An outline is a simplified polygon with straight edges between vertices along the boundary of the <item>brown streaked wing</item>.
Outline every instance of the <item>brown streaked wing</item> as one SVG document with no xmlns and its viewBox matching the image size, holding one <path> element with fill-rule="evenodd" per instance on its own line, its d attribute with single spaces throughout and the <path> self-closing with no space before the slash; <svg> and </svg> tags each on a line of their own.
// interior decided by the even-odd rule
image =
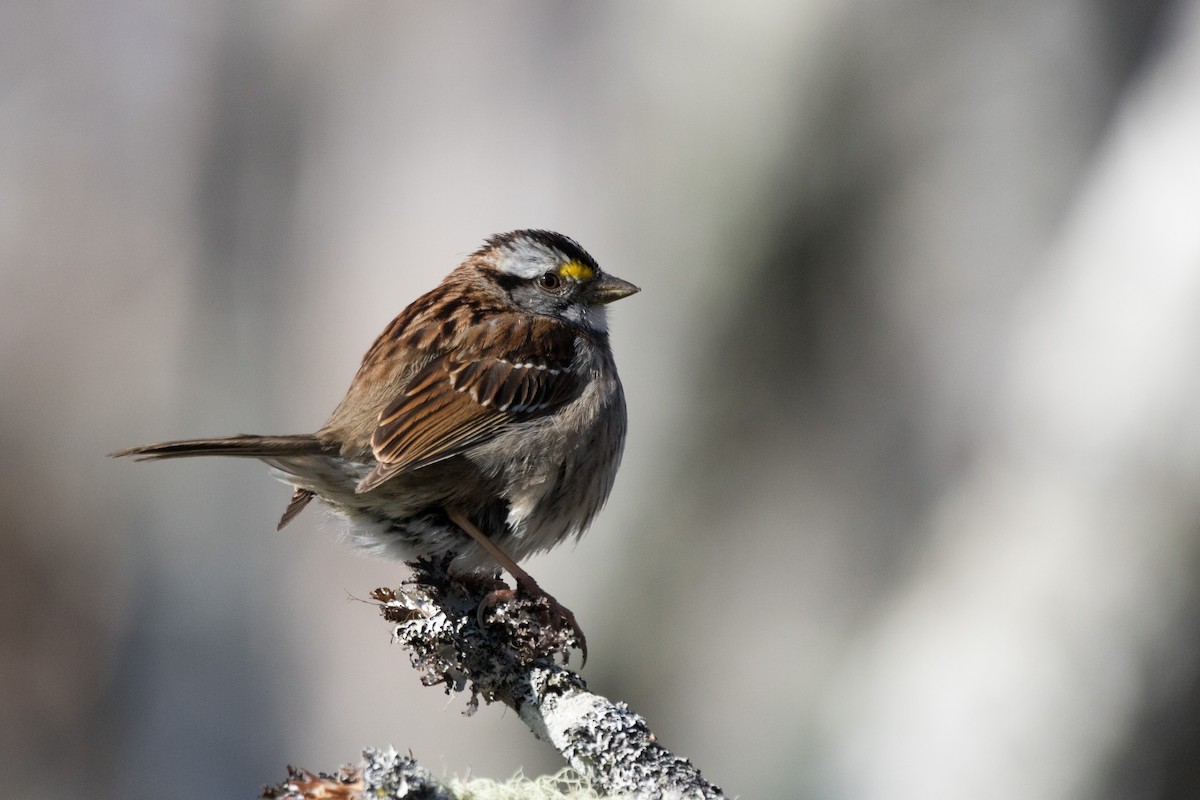
<svg viewBox="0 0 1200 800">
<path fill-rule="evenodd" d="M 575 333 L 567 326 L 544 319 L 518 321 L 509 327 L 502 356 L 482 357 L 476 354 L 452 353 L 427 365 L 412 381 L 404 392 L 382 413 L 371 442 L 378 465 L 357 487 L 358 493 L 369 491 L 400 472 L 419 468 L 453 456 L 498 434 L 506 424 L 547 414 L 579 394 L 580 381 L 569 368 L 574 354 Z"/>
</svg>

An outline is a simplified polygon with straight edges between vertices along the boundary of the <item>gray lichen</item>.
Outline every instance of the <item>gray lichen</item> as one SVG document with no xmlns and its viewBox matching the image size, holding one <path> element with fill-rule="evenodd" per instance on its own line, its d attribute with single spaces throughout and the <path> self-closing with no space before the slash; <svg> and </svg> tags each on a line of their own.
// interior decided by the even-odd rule
<svg viewBox="0 0 1200 800">
<path fill-rule="evenodd" d="M 476 612 L 482 595 L 470 585 L 454 581 L 432 564 L 421 563 L 414 581 L 397 591 L 378 589 L 373 596 L 382 603 L 384 617 L 396 623 L 394 634 L 409 653 L 413 664 L 427 685 L 443 684 L 447 691 L 469 691 L 468 713 L 473 712 L 481 698 L 486 703 L 500 701 L 513 708 L 536 736 L 552 743 L 581 775 L 605 791 L 645 798 L 723 798 L 721 791 L 705 781 L 692 763 L 671 753 L 658 743 L 644 720 L 624 705 L 589 692 L 581 676 L 555 662 L 554 657 L 569 652 L 571 634 L 542 625 L 537 599 L 518 599 L 495 608 L 484 627 L 479 625 Z"/>
<path fill-rule="evenodd" d="M 390 800 L 450 800 L 456 797 L 550 797 L 566 784 L 572 798 L 592 796 L 720 800 L 723 792 L 705 781 L 693 764 L 660 746 L 644 720 L 626 706 L 590 692 L 582 678 L 555 660 L 566 662 L 572 648 L 580 646 L 571 630 L 548 624 L 545 600 L 519 597 L 490 607 L 481 625 L 480 603 L 496 586 L 495 581 L 451 579 L 442 564 L 414 563 L 415 577 L 399 589 L 377 589 L 372 593 L 395 638 L 405 649 L 424 686 L 442 685 L 447 693 L 469 692 L 466 714 L 474 713 L 480 702 L 501 702 L 514 709 L 534 734 L 555 746 L 591 790 L 557 777 L 532 783 L 522 780 L 466 788 L 459 782 L 438 783 L 409 756 L 372 749 L 364 751 L 362 765 L 327 775 L 289 768 L 289 780 L 265 791 L 264 796 L 281 800 L 386 798 Z"/>
</svg>

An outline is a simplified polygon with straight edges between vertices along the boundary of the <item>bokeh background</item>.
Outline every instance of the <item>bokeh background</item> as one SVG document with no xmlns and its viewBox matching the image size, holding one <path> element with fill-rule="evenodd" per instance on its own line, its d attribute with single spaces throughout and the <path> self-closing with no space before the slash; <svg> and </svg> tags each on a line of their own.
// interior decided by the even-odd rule
<svg viewBox="0 0 1200 800">
<path fill-rule="evenodd" d="M 434 770 L 497 777 L 557 769 L 557 755 L 497 707 L 464 718 L 464 701 L 421 686 L 373 608 L 354 600 L 405 577 L 402 566 L 354 556 L 311 511 L 280 536 L 272 530 L 289 493 L 258 464 L 209 461 L 138 465 L 103 458 L 114 448 L 189 435 L 313 431 L 337 402 L 374 334 L 492 232 L 533 226 L 564 230 L 643 293 L 613 307 L 613 339 L 632 411 L 627 458 L 609 506 L 583 542 L 529 563 L 543 584 L 574 609 L 590 637 L 589 684 L 645 715 L 661 740 L 734 796 L 867 799 L 1197 798 L 1200 776 L 1200 2 L 862 0 L 742 3 L 20 2 L 0 5 L 0 768 L 7 798 L 248 798 L 292 763 L 330 770 L 369 745 L 409 749 Z"/>
</svg>

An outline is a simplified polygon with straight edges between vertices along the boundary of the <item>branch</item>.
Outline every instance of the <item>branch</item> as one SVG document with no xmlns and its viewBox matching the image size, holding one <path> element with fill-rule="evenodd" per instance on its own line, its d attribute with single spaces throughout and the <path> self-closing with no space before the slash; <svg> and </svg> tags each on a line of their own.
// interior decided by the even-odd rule
<svg viewBox="0 0 1200 800">
<path fill-rule="evenodd" d="M 394 624 L 393 635 L 406 649 L 425 686 L 444 685 L 446 692 L 469 691 L 468 715 L 478 708 L 479 700 L 504 703 L 513 709 L 536 736 L 552 743 L 584 779 L 606 795 L 626 795 L 638 798 L 724 799 L 722 791 L 706 782 L 691 763 L 660 746 L 642 718 L 621 704 L 592 693 L 578 674 L 554 662 L 554 655 L 568 655 L 574 634 L 545 624 L 545 600 L 520 598 L 496 606 L 482 627 L 476 610 L 494 584 L 451 579 L 442 568 L 425 561 L 413 564 L 416 576 L 399 590 L 379 589 L 372 593 L 385 619 Z M 267 796 L 279 798 L 328 797 L 448 798 L 455 796 L 444 787 L 438 787 L 413 760 L 368 749 L 363 768 L 345 769 L 337 776 L 318 776 L 291 768 L 289 782 L 268 791 Z M 310 781 L 324 779 L 327 794 L 299 791 Z M 343 794 L 327 793 L 336 786 Z"/>
</svg>

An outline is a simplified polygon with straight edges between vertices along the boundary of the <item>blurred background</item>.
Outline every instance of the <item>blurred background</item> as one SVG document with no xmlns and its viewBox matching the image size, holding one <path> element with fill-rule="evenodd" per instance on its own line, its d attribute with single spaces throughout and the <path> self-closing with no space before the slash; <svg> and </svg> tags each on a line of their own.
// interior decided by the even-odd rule
<svg viewBox="0 0 1200 800">
<path fill-rule="evenodd" d="M 376 332 L 492 233 L 525 226 L 563 230 L 644 292 L 612 308 L 613 342 L 631 406 L 631 436 L 612 500 L 585 540 L 528 564 L 543 585 L 575 610 L 590 639 L 589 685 L 645 715 L 661 741 L 734 796 L 843 799 L 1200 797 L 1200 2 L 1094 0 L 594 3 L 49 2 L 0 4 L 0 500 L 0 773 L 12 798 L 249 798 L 293 763 L 320 770 L 357 760 L 360 747 L 395 745 L 437 771 L 497 777 L 557 770 L 559 758 L 499 707 L 463 717 L 464 699 L 422 687 L 366 596 L 407 576 L 404 567 L 354 555 L 317 512 L 274 534 L 288 491 L 256 463 L 202 461 L 141 465 L 104 459 L 114 448 L 185 436 L 313 431 L 335 406 Z"/>
</svg>

